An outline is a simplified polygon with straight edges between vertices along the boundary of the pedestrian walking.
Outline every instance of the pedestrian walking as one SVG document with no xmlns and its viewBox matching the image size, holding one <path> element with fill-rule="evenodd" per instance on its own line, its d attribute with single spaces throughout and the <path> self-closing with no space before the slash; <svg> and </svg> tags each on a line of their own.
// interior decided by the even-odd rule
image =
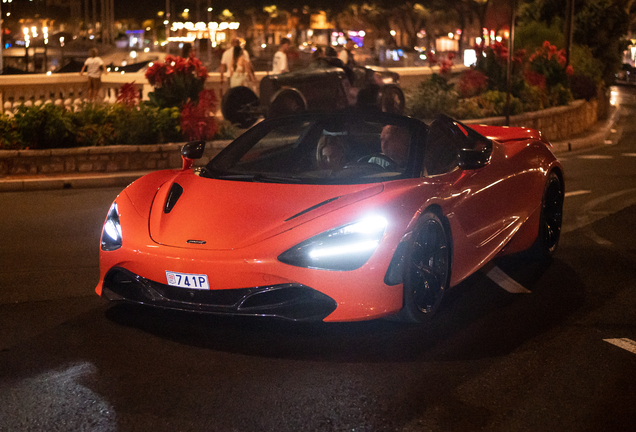
<svg viewBox="0 0 636 432">
<path fill-rule="evenodd" d="M 290 40 L 286 38 L 282 38 L 280 41 L 279 48 L 275 54 L 273 60 L 272 74 L 278 74 L 286 72 L 289 72 L 287 53 L 290 44 Z"/>
<path fill-rule="evenodd" d="M 355 46 L 353 39 L 347 38 L 344 48 L 339 52 L 338 57 L 343 63 L 346 67 L 353 67 L 357 65 L 354 58 L 353 50 Z"/>
<path fill-rule="evenodd" d="M 220 71 L 220 82 L 223 83 L 225 74 L 229 77 L 231 77 L 233 72 L 234 64 L 234 50 L 236 47 L 240 47 L 241 43 L 239 38 L 234 38 L 231 42 L 231 46 L 223 52 L 221 60 Z M 242 49 L 242 55 L 249 63 L 250 59 L 249 54 L 246 49 Z"/>
<path fill-rule="evenodd" d="M 251 87 L 255 86 L 256 78 L 251 63 L 243 54 L 244 50 L 239 46 L 233 47 L 233 55 L 232 70 L 230 74 L 230 87 L 235 87 L 242 86 Z"/>
</svg>

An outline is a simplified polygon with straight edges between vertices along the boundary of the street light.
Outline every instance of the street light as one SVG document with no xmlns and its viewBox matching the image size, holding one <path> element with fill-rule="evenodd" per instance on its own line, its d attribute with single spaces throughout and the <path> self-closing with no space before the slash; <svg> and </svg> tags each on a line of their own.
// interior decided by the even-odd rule
<svg viewBox="0 0 636 432">
<path fill-rule="evenodd" d="M 512 60 L 514 45 L 515 26 L 516 6 L 516 0 L 511 0 L 510 27 L 510 32 L 508 40 L 507 74 L 506 109 L 506 118 L 505 125 L 509 127 L 510 121 L 510 102 L 511 98 L 512 78 Z"/>
<path fill-rule="evenodd" d="M 29 55 L 28 50 L 30 43 L 29 29 L 26 27 L 24 27 L 23 30 L 25 45 L 25 71 L 28 72 L 29 68 Z"/>
<path fill-rule="evenodd" d="M 44 43 L 44 65 L 43 70 L 45 74 L 47 71 L 47 62 L 48 64 L 47 52 L 49 39 L 48 38 L 48 26 L 47 28 L 46 26 L 42 28 Z"/>
</svg>

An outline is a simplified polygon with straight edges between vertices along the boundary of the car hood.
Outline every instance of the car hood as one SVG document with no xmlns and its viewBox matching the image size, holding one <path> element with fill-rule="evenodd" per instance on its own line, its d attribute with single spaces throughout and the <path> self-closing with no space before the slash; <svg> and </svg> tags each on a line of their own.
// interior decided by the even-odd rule
<svg viewBox="0 0 636 432">
<path fill-rule="evenodd" d="M 199 177 L 189 172 L 184 172 L 161 186 L 157 192 L 150 211 L 149 229 L 151 237 L 156 243 L 179 247 L 193 247 L 216 250 L 238 249 L 264 240 L 320 216 L 382 192 L 383 184 L 343 185 L 312 185 L 282 184 L 218 180 Z"/>
</svg>

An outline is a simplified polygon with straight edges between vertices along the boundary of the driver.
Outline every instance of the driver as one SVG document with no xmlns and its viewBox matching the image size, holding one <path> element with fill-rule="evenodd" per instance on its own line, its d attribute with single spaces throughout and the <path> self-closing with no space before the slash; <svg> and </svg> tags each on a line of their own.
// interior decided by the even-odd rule
<svg viewBox="0 0 636 432">
<path fill-rule="evenodd" d="M 400 168 L 405 167 L 408 158 L 409 138 L 409 133 L 405 128 L 393 125 L 387 125 L 383 127 L 381 134 L 381 146 L 382 154 L 394 162 Z M 376 163 L 386 169 L 390 164 L 390 161 L 385 158 L 379 157 L 374 157 L 369 160 L 370 163 Z"/>
</svg>

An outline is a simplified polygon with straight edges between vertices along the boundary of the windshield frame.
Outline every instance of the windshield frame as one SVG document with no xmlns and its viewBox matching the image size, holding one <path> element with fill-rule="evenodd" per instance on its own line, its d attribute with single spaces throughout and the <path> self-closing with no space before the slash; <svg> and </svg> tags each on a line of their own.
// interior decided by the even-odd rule
<svg viewBox="0 0 636 432">
<path fill-rule="evenodd" d="M 200 175 L 203 177 L 224 180 L 297 184 L 358 184 L 377 183 L 419 177 L 428 126 L 419 120 L 400 115 L 378 112 L 369 113 L 351 112 L 339 112 L 337 113 L 303 114 L 265 120 L 253 126 L 227 146 L 202 169 Z M 408 129 L 410 137 L 408 158 L 401 174 L 394 174 L 390 175 L 379 172 L 375 175 L 355 176 L 352 170 L 349 176 L 309 177 L 305 171 L 302 176 L 296 177 L 274 172 L 249 172 L 231 169 L 236 163 L 271 132 L 277 129 L 305 124 L 305 128 L 292 145 L 303 146 L 308 139 L 309 145 L 315 137 L 311 135 L 322 129 L 322 125 L 352 124 L 365 122 L 399 126 Z M 354 168 L 352 165 L 345 168 Z"/>
</svg>

